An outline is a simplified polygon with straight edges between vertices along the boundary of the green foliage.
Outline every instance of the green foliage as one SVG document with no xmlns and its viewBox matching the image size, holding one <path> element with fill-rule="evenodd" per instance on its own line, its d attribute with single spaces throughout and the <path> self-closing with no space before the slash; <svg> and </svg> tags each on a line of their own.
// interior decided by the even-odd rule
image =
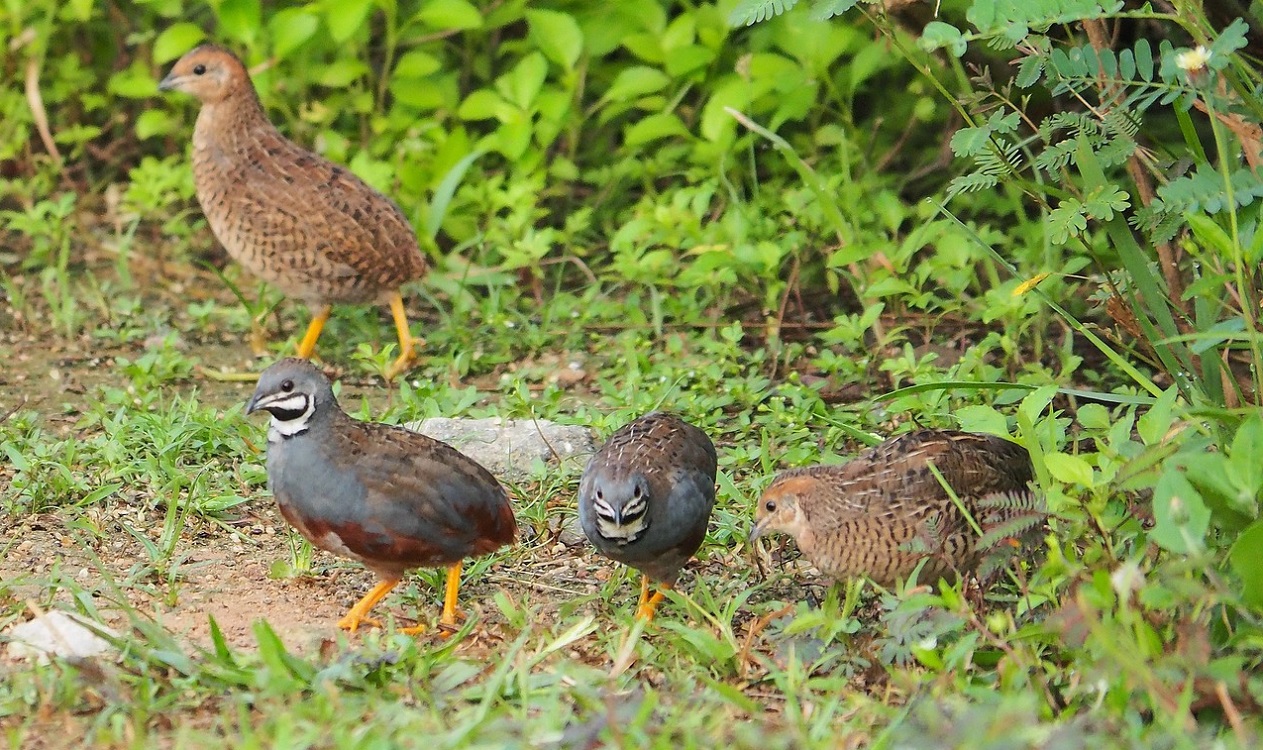
<svg viewBox="0 0 1263 750">
<path fill-rule="evenodd" d="M 831 747 L 838 745 L 1248 744 L 1257 712 L 1263 599 L 1259 299 L 1259 73 L 1246 56 L 1247 24 L 1213 27 L 1194 3 L 1159 12 L 1132 4 L 1060 0 L 948 3 L 921 29 L 893 3 L 775 0 L 470 3 L 466 0 L 355 0 L 282 7 L 253 0 L 34 3 L 17 0 L 0 8 L 8 85 L 0 88 L 0 248 L 5 334 L 38 361 L 7 381 L 44 398 L 38 411 L 0 402 L 0 517 L 63 522 L 91 548 L 115 533 L 139 554 L 90 591 L 55 569 L 32 585 L 45 600 L 64 592 L 88 615 L 104 589 L 129 622 L 120 664 L 85 679 L 72 664 L 14 669 L 0 685 L 0 729 L 14 746 L 44 733 L 38 716 L 86 717 L 96 744 L 379 745 L 421 734 L 442 745 L 610 742 L 642 746 Z M 320 352 L 352 413 L 393 422 L 434 415 L 542 417 L 591 425 L 601 435 L 647 409 L 673 408 L 709 430 L 720 446 L 719 505 L 698 566 L 669 599 L 670 620 L 624 639 L 631 575 L 616 574 L 582 594 L 547 587 L 591 572 L 593 560 L 552 546 L 555 521 L 571 518 L 576 466 L 515 486 L 523 544 L 472 564 L 490 637 L 429 643 L 385 633 L 304 653 L 263 622 L 242 650 L 211 622 L 208 648 L 192 648 L 133 609 L 133 595 L 174 608 L 193 585 L 196 545 L 234 539 L 247 501 L 262 494 L 261 427 L 235 418 L 242 393 L 192 389 L 209 372 L 253 362 L 237 343 L 256 320 L 278 329 L 270 353 L 287 353 L 303 312 L 219 257 L 193 197 L 187 150 L 194 104 L 157 95 L 156 82 L 183 51 L 209 38 L 243 53 L 270 117 L 293 139 L 347 165 L 397 201 L 418 229 L 432 269 L 415 291 L 426 360 L 389 397 L 372 387 L 394 351 L 376 310 L 349 309 L 331 322 Z M 911 422 L 1010 434 L 1033 454 L 1038 497 L 993 499 L 1025 512 L 982 543 L 1001 563 L 981 609 L 968 588 L 940 582 L 883 592 L 865 609 L 857 584 L 817 596 L 794 575 L 755 575 L 745 545 L 751 500 L 779 468 L 845 459 L 856 446 Z M 266 563 L 273 576 L 324 575 L 309 546 L 294 542 Z M 0 627 L 19 617 L 28 594 L 0 577 Z M 1013 563 L 1000 536 L 1043 536 L 1030 557 Z M 167 715 L 197 715 L 200 728 L 170 737 Z M 636 667 L 611 680 L 605 667 L 627 655 Z M 535 566 L 571 555 L 554 581 Z"/>
</svg>

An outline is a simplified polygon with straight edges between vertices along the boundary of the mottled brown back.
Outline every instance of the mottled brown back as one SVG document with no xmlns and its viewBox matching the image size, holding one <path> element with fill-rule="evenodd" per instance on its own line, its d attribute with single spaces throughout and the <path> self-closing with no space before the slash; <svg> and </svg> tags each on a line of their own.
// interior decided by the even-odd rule
<svg viewBox="0 0 1263 750">
<path fill-rule="evenodd" d="M 426 266 L 411 225 L 398 206 L 346 169 L 287 140 L 267 119 L 243 64 L 228 51 L 208 44 L 189 52 L 173 69 L 173 75 L 192 64 L 224 66 L 223 91 L 192 91 L 204 101 L 194 129 L 192 162 L 198 200 L 217 238 L 238 262 L 290 295 L 314 304 L 380 302 L 406 282 L 422 276 Z"/>
<path fill-rule="evenodd" d="M 1026 449 L 1002 438 L 956 431 L 920 430 L 893 439 L 865 451 L 844 465 L 802 468 L 781 473 L 764 493 L 764 501 L 785 497 L 796 499 L 805 522 L 798 536 L 799 546 L 820 570 L 840 578 L 865 575 L 885 586 L 910 574 L 922 559 L 927 560 L 919 580 L 931 581 L 956 571 L 971 570 L 977 563 L 978 537 L 929 467 L 932 462 L 985 533 L 1031 502 L 1032 467 Z"/>
</svg>

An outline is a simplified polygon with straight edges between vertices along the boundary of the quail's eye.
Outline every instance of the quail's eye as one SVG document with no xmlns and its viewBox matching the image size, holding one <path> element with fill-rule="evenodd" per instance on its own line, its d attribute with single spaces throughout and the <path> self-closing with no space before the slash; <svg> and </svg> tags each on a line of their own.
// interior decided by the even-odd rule
<svg viewBox="0 0 1263 750">
<path fill-rule="evenodd" d="M 765 508 L 768 512 L 772 512 L 776 510 L 777 506 L 776 501 L 767 501 L 765 504 Z"/>
<path fill-rule="evenodd" d="M 193 73 L 199 76 L 203 75 L 206 71 L 206 66 L 203 64 L 198 64 L 193 67 Z"/>
<path fill-rule="evenodd" d="M 294 384 L 292 380 L 284 380 L 280 385 L 280 391 L 287 393 L 292 392 L 294 388 Z"/>
<path fill-rule="evenodd" d="M 641 487 L 638 485 L 633 488 L 633 497 L 637 499 L 641 498 L 642 492 Z"/>
</svg>

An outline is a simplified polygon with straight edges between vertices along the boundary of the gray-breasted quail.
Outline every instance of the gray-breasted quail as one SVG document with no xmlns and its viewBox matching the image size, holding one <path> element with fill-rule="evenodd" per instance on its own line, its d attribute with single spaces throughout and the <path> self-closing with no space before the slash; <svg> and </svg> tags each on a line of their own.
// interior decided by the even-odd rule
<svg viewBox="0 0 1263 750">
<path fill-rule="evenodd" d="M 793 536 L 803 554 L 825 574 L 840 579 L 863 575 L 886 587 L 910 575 L 924 559 L 919 579 L 930 582 L 953 572 L 968 572 L 976 566 L 983 551 L 978 535 L 930 468 L 932 463 L 985 534 L 999 529 L 1016 515 L 1033 508 L 1032 465 L 1026 449 L 1000 437 L 958 431 L 921 429 L 892 439 L 864 451 L 843 465 L 798 468 L 780 473 L 759 499 L 751 541 L 774 529 Z"/>
<path fill-rule="evenodd" d="M 637 618 L 650 619 L 664 596 L 661 590 L 649 595 L 650 578 L 664 588 L 673 587 L 685 562 L 701 547 L 715 498 L 717 455 L 710 438 L 700 429 L 671 414 L 656 412 L 640 417 L 616 431 L 588 463 L 580 483 L 578 505 L 580 523 L 588 539 L 603 555 L 642 571 L 641 594 L 636 613 Z"/>
<path fill-rule="evenodd" d="M 363 562 L 381 581 L 338 622 L 339 627 L 353 631 L 368 620 L 368 613 L 399 581 L 406 570 L 418 567 L 448 566 L 447 584 L 440 624 L 454 625 L 462 559 L 495 551 L 514 540 L 517 524 L 505 489 L 483 466 L 446 444 L 397 426 L 363 422 L 347 416 L 338 404 L 328 378 L 308 361 L 289 357 L 264 370 L 246 412 L 267 411 L 272 415 L 268 433 L 267 468 L 269 485 L 287 522 L 318 548 Z"/>
<path fill-rule="evenodd" d="M 298 348 L 299 357 L 310 358 L 333 304 L 385 303 L 391 308 L 400 344 L 400 354 L 386 375 L 390 379 L 407 370 L 414 356 L 414 346 L 399 287 L 423 275 L 427 268 L 412 227 L 398 206 L 346 169 L 301 147 L 284 137 L 267 118 L 245 66 L 232 52 L 207 43 L 185 53 L 159 85 L 160 90 L 179 90 L 199 98 L 201 105 L 193 133 L 192 165 L 197 197 L 210 227 L 230 255 L 254 274 L 310 305 L 314 316 Z"/>
</svg>

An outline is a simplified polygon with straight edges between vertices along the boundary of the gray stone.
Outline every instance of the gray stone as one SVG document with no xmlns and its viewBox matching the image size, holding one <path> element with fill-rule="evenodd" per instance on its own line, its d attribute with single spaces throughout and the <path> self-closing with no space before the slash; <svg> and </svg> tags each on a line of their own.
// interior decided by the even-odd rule
<svg viewBox="0 0 1263 750">
<path fill-rule="evenodd" d="M 109 641 L 97 634 L 97 630 L 115 638 L 116 633 L 110 628 L 73 613 L 55 610 L 10 628 L 7 635 L 10 640 L 8 655 L 14 659 L 34 659 L 46 664 L 51 657 L 82 658 L 95 656 L 114 650 Z"/>
<path fill-rule="evenodd" d="M 408 423 L 405 427 L 447 443 L 481 464 L 501 480 L 512 482 L 527 480 L 559 465 L 564 470 L 580 472 L 596 449 L 591 429 L 582 426 L 562 425 L 546 420 L 507 420 L 499 418 L 473 419 L 436 417 L 419 422 Z"/>
</svg>

